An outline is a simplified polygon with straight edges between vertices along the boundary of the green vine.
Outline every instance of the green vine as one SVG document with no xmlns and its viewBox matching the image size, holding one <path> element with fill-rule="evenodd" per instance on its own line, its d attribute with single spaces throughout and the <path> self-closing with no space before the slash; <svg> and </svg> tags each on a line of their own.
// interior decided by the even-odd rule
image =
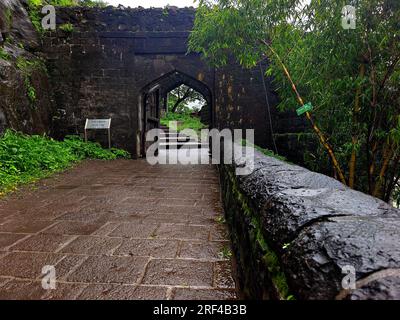
<svg viewBox="0 0 400 320">
<path fill-rule="evenodd" d="M 32 83 L 32 76 L 35 71 L 41 71 L 47 73 L 47 69 L 42 61 L 38 59 L 30 61 L 23 57 L 17 57 L 16 63 L 17 69 L 19 69 L 24 77 L 24 82 L 26 90 L 26 95 L 32 106 L 34 106 L 37 98 L 36 90 Z"/>
</svg>

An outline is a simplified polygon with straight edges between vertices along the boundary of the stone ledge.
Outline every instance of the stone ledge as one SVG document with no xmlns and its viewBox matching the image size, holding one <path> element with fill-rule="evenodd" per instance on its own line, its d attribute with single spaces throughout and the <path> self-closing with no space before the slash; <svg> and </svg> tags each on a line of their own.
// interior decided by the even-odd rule
<svg viewBox="0 0 400 320">
<path fill-rule="evenodd" d="M 398 275 L 379 278 L 367 283 L 361 281 L 369 275 L 389 269 L 400 269 L 400 211 L 380 200 L 348 188 L 334 179 L 264 155 L 255 150 L 255 171 L 247 176 L 235 176 L 235 168 L 241 166 L 241 160 L 232 165 L 220 165 L 220 175 L 226 216 L 231 229 L 232 239 L 238 265 L 239 284 L 245 298 L 253 298 L 284 299 L 292 296 L 297 299 L 333 299 L 337 298 L 356 299 L 400 299 Z M 343 290 L 341 283 L 346 274 L 342 273 L 342 267 L 348 265 L 355 266 L 358 289 L 339 295 Z"/>
</svg>

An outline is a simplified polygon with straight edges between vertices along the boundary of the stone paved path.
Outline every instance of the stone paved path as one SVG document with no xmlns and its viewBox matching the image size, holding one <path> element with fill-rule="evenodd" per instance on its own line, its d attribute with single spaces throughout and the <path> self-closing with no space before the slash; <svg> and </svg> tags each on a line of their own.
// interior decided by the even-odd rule
<svg viewBox="0 0 400 320">
<path fill-rule="evenodd" d="M 143 160 L 120 160 L 112 162 L 88 161 L 67 172 L 41 182 L 36 190 L 18 192 L 7 199 L 0 201 L 0 299 L 235 299 L 235 286 L 231 273 L 231 264 L 228 259 L 230 246 L 225 227 L 221 222 L 222 213 L 216 169 L 211 166 L 182 166 L 176 165 L 150 166 Z M 46 265 L 55 265 L 57 285 L 55 290 L 42 290 L 42 268 Z"/>
</svg>

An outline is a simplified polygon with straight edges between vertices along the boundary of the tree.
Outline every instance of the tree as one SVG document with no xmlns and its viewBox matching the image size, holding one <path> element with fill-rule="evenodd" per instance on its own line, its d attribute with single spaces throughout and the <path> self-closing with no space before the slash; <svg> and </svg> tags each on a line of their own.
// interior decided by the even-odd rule
<svg viewBox="0 0 400 320">
<path fill-rule="evenodd" d="M 246 67 L 254 67 L 262 60 L 269 59 L 270 65 L 266 75 L 273 76 L 275 85 L 281 98 L 280 109 L 295 109 L 307 102 L 312 102 L 314 110 L 305 114 L 320 142 L 320 147 L 311 164 L 314 169 L 324 172 L 328 171 L 348 186 L 367 192 L 389 202 L 400 176 L 400 62 L 400 2 L 396 0 L 367 0 L 349 1 L 311 0 L 308 5 L 302 0 L 222 0 L 214 1 L 202 0 L 196 15 L 195 26 L 190 39 L 190 49 L 201 53 L 217 66 L 226 64 L 230 55 L 234 56 L 240 64 Z M 356 7 L 356 29 L 346 30 L 342 26 L 342 10 L 345 3 Z"/>
<path fill-rule="evenodd" d="M 189 87 L 185 85 L 181 85 L 170 92 L 168 98 L 168 111 L 173 113 L 177 112 L 182 113 L 188 110 L 189 108 L 188 104 L 193 103 L 198 101 L 203 106 L 206 102 L 204 98 L 200 93 Z"/>
</svg>

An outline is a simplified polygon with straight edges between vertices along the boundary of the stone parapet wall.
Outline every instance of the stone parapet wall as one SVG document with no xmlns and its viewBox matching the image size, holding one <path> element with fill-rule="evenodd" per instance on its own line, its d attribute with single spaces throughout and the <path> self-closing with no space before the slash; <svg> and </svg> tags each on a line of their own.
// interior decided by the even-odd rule
<svg viewBox="0 0 400 320">
<path fill-rule="evenodd" d="M 235 176 L 235 168 L 241 164 L 220 165 L 220 175 L 226 218 L 230 229 L 237 266 L 238 282 L 244 298 L 269 299 L 400 299 L 400 211 L 377 199 L 346 187 L 334 179 L 264 155 L 256 151 L 255 171 L 247 176 Z M 343 290 L 342 281 L 346 274 L 345 269 L 355 267 L 356 290 Z"/>
</svg>

